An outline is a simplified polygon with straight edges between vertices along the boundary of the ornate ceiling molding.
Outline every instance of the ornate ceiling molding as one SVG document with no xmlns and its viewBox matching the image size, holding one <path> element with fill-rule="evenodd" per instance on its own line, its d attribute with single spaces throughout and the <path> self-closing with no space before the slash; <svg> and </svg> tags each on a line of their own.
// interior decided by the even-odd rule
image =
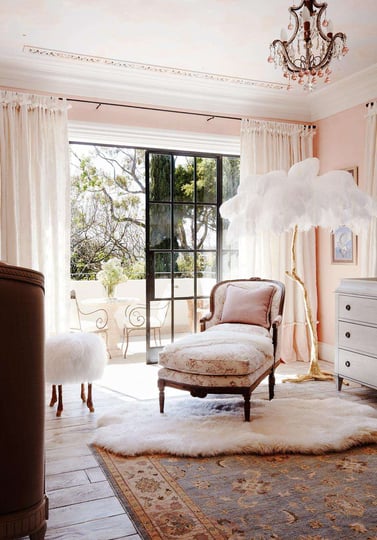
<svg viewBox="0 0 377 540">
<path fill-rule="evenodd" d="M 225 83 L 258 88 L 277 90 L 283 90 L 287 88 L 287 84 L 268 81 L 262 81 L 203 72 L 142 63 L 114 59 L 49 49 L 28 45 L 23 46 L 24 53 L 57 60 L 67 60 L 91 65 L 106 66 L 148 73 L 154 73 L 160 75 L 170 75 L 180 77 Z"/>
<path fill-rule="evenodd" d="M 376 98 L 377 78 L 377 64 L 348 78 L 311 93 L 277 90 L 269 87 L 254 86 L 240 83 L 229 77 L 205 78 L 206 74 L 200 73 L 196 76 L 184 75 L 173 75 L 167 67 L 167 72 L 148 70 L 146 66 L 137 68 L 133 63 L 124 62 L 125 66 L 130 64 L 130 69 L 118 67 L 113 64 L 108 65 L 93 57 L 78 55 L 29 46 L 24 46 L 31 51 L 15 57 L 0 59 L 0 85 L 5 88 L 30 90 L 62 96 L 72 96 L 99 100 L 142 105 L 153 107 L 201 112 L 207 114 L 274 119 L 305 122 L 313 122 L 359 104 Z M 82 58 L 74 61 L 72 57 Z"/>
</svg>

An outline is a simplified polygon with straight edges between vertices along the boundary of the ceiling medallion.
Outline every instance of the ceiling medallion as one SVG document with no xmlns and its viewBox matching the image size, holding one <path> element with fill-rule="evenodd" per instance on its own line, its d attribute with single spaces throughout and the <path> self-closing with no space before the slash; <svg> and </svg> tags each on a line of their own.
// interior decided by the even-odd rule
<svg viewBox="0 0 377 540">
<path fill-rule="evenodd" d="M 330 75 L 332 71 L 330 67 L 331 60 L 335 58 L 339 60 L 349 51 L 346 45 L 346 35 L 341 32 L 333 33 L 333 25 L 331 20 L 327 19 L 327 3 L 314 0 L 303 0 L 298 7 L 294 4 L 289 9 L 290 14 L 289 18 L 288 31 L 291 32 L 290 37 L 285 27 L 281 31 L 280 39 L 275 39 L 270 46 L 270 54 L 267 61 L 275 64 L 275 68 L 281 67 L 283 71 L 283 76 L 288 79 L 288 90 L 292 88 L 291 81 L 295 81 L 307 91 L 311 91 L 321 78 L 325 83 L 330 83 Z"/>
</svg>

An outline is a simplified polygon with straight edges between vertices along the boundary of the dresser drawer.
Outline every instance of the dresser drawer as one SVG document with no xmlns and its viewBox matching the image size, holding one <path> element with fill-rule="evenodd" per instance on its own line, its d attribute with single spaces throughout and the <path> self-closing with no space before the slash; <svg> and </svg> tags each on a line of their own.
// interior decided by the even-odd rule
<svg viewBox="0 0 377 540">
<path fill-rule="evenodd" d="M 361 383 L 370 386 L 377 387 L 377 358 L 362 355 L 345 350 L 339 349 L 338 352 L 335 369 L 336 374 L 338 374 L 346 378 L 348 377 Z"/>
<path fill-rule="evenodd" d="M 339 295 L 338 302 L 338 315 L 339 319 L 344 319 L 361 322 L 369 323 L 377 325 L 377 299 L 373 298 L 357 297 L 345 295 Z"/>
<path fill-rule="evenodd" d="M 338 328 L 338 343 L 340 348 L 350 349 L 377 356 L 377 327 L 366 326 L 344 321 L 339 321 Z"/>
</svg>

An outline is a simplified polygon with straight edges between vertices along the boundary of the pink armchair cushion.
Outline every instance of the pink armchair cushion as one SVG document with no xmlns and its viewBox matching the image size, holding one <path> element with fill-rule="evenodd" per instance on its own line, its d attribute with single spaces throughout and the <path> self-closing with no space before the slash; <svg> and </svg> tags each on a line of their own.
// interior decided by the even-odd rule
<svg viewBox="0 0 377 540">
<path fill-rule="evenodd" d="M 257 325 L 266 328 L 270 328 L 270 317 L 269 317 L 272 300 L 275 288 L 270 285 L 252 289 L 248 289 L 241 287 L 232 285 L 228 285 L 223 308 L 221 320 L 222 323 L 239 323 Z"/>
</svg>

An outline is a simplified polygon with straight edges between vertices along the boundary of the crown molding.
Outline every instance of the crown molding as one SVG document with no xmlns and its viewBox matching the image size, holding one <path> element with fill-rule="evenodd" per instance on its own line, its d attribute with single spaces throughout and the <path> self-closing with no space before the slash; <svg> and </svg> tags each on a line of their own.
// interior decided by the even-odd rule
<svg viewBox="0 0 377 540">
<path fill-rule="evenodd" d="M 188 76 L 194 72 L 177 73 L 144 69 L 129 69 L 110 64 L 93 63 L 76 61 L 48 56 L 25 56 L 9 59 L 3 59 L 0 63 L 0 86 L 53 93 L 64 96 L 72 96 L 125 103 L 149 104 L 157 107 L 174 108 L 216 114 L 259 117 L 298 121 L 310 121 L 307 96 L 302 94 L 296 95 L 283 89 L 271 88 L 268 83 L 259 86 L 243 84 L 232 79 L 219 76 Z"/>
<path fill-rule="evenodd" d="M 204 133 L 157 129 L 95 123 L 90 123 L 78 121 L 69 121 L 68 126 L 68 133 L 70 142 L 83 142 L 97 144 L 105 144 L 124 145 L 141 148 L 148 148 L 190 151 L 198 151 L 206 153 L 217 153 L 227 155 L 240 155 L 240 136 L 226 136 Z"/>
<path fill-rule="evenodd" d="M 29 46 L 25 46 L 24 54 L 13 57 L 3 58 L 0 62 L 0 86 L 53 94 L 61 96 L 103 100 L 165 108 L 172 108 L 209 114 L 272 119 L 287 121 L 314 122 L 375 98 L 377 85 L 377 64 L 340 81 L 307 94 L 300 88 L 287 92 L 280 84 L 170 68 L 67 53 Z"/>
<path fill-rule="evenodd" d="M 316 90 L 310 97 L 310 103 L 311 121 L 315 122 L 356 106 L 372 100 L 377 97 L 377 63 L 368 68 L 321 89 Z"/>
</svg>

